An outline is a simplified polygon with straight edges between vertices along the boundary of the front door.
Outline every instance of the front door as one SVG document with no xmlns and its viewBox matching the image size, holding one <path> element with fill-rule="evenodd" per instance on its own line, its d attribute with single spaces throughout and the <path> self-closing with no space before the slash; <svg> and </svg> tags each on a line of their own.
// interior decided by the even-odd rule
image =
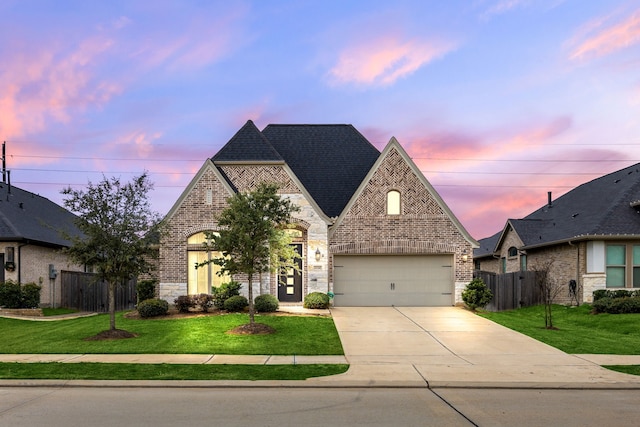
<svg viewBox="0 0 640 427">
<path fill-rule="evenodd" d="M 297 268 L 287 268 L 282 271 L 278 278 L 278 299 L 282 302 L 298 302 L 302 301 L 302 244 L 292 244 L 299 257 L 294 260 L 296 264 Z"/>
</svg>

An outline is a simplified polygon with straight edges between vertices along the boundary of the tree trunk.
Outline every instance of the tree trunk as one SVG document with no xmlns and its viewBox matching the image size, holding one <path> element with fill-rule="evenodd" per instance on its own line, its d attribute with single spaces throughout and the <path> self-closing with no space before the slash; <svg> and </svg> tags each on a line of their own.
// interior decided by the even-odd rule
<svg viewBox="0 0 640 427">
<path fill-rule="evenodd" d="M 249 320 L 251 325 L 255 324 L 254 323 L 254 309 L 253 298 L 252 277 L 253 276 L 250 272 L 248 275 L 248 292 L 249 314 Z"/>
<path fill-rule="evenodd" d="M 108 287 L 108 302 L 109 308 L 108 306 L 110 317 L 110 330 L 116 330 L 115 305 L 115 288 L 116 284 L 113 282 L 109 282 Z"/>
</svg>

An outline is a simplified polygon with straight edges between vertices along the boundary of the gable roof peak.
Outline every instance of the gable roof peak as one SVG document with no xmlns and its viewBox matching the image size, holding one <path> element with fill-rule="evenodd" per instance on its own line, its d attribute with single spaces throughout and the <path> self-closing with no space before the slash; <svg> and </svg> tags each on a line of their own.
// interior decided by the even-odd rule
<svg viewBox="0 0 640 427">
<path fill-rule="evenodd" d="M 215 163 L 222 162 L 241 162 L 245 161 L 254 162 L 283 162 L 284 160 L 265 136 L 256 126 L 252 120 L 248 120 L 225 145 L 218 151 L 212 159 Z"/>
</svg>

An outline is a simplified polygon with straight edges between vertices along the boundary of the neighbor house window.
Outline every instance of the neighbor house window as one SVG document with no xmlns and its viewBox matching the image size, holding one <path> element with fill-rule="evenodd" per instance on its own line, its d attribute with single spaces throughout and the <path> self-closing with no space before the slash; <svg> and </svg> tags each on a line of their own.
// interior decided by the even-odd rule
<svg viewBox="0 0 640 427">
<path fill-rule="evenodd" d="M 401 211 L 401 204 L 400 191 L 392 190 L 387 193 L 387 215 L 400 215 Z"/>
<path fill-rule="evenodd" d="M 626 245 L 609 245 L 606 249 L 606 287 L 611 288 L 616 288 L 625 287 L 626 279 Z"/>
<path fill-rule="evenodd" d="M 527 255 L 523 254 L 521 255 L 520 256 L 520 270 L 523 271 L 527 271 Z"/>
<path fill-rule="evenodd" d="M 640 288 L 640 245 L 633 245 L 633 271 L 632 286 L 635 288 Z"/>
<path fill-rule="evenodd" d="M 508 256 L 511 257 L 517 257 L 518 253 L 517 247 L 513 247 L 513 246 L 508 249 Z"/>
<path fill-rule="evenodd" d="M 221 267 L 212 263 L 196 268 L 197 265 L 205 261 L 212 260 L 222 256 L 220 252 L 208 250 L 205 244 L 207 241 L 207 236 L 204 232 L 200 232 L 191 236 L 187 239 L 187 245 L 188 251 L 187 255 L 188 263 L 188 287 L 187 291 L 189 295 L 194 295 L 203 293 L 208 294 L 212 294 L 212 288 L 219 287 L 222 283 L 230 281 L 230 277 L 226 275 L 222 276 L 218 275 Z"/>
</svg>

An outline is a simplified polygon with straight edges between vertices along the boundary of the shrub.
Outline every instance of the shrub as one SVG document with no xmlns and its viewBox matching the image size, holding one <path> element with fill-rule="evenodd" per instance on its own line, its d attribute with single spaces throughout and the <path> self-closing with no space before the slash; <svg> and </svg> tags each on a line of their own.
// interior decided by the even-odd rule
<svg viewBox="0 0 640 427">
<path fill-rule="evenodd" d="M 624 314 L 627 313 L 640 313 L 640 297 L 619 298 L 603 297 L 594 302 L 592 307 L 596 313 Z"/>
<path fill-rule="evenodd" d="M 324 293 L 318 292 L 313 292 L 305 296 L 303 304 L 303 307 L 309 309 L 324 309 L 328 308 L 330 303 L 330 299 L 328 295 Z"/>
<path fill-rule="evenodd" d="M 169 305 L 167 301 L 160 299 L 147 299 L 138 304 L 138 312 L 141 317 L 145 318 L 166 315 L 168 312 Z"/>
<path fill-rule="evenodd" d="M 224 309 L 230 312 L 239 312 L 244 310 L 244 308 L 248 306 L 248 301 L 246 297 L 239 295 L 235 295 L 226 299 L 224 303 Z"/>
<path fill-rule="evenodd" d="M 470 309 L 475 311 L 478 308 L 484 307 L 492 300 L 493 296 L 491 291 L 480 278 L 475 278 L 468 284 L 462 294 L 462 298 L 465 303 Z"/>
<path fill-rule="evenodd" d="M 21 289 L 19 284 L 11 280 L 8 280 L 3 283 L 0 283 L 0 306 L 7 308 L 22 308 L 22 294 Z"/>
<path fill-rule="evenodd" d="M 600 289 L 593 292 L 593 301 L 595 302 L 603 298 L 604 298 L 608 297 L 609 291 L 605 289 Z"/>
<path fill-rule="evenodd" d="M 174 304 L 176 308 L 179 312 L 184 313 L 189 312 L 189 308 L 195 307 L 196 303 L 193 297 L 189 295 L 181 295 L 174 300 Z"/>
<path fill-rule="evenodd" d="M 193 300 L 196 306 L 199 306 L 201 311 L 207 313 L 214 305 L 214 296 L 212 295 L 203 293 L 196 296 L 193 296 Z"/>
<path fill-rule="evenodd" d="M 213 297 L 214 301 L 214 305 L 219 309 L 225 309 L 224 304 L 227 299 L 233 296 L 238 296 L 241 285 L 240 283 L 233 281 L 226 283 L 222 283 L 218 288 L 214 288 L 214 293 Z"/>
<path fill-rule="evenodd" d="M 21 291 L 21 308 L 35 308 L 39 307 L 40 301 L 40 294 L 42 287 L 35 283 L 31 282 L 23 285 Z"/>
<path fill-rule="evenodd" d="M 149 279 L 147 280 L 142 280 L 136 283 L 137 302 L 138 304 L 142 301 L 155 298 L 155 289 L 157 284 L 156 280 Z"/>
<path fill-rule="evenodd" d="M 254 305 L 255 309 L 259 312 L 274 312 L 278 309 L 279 305 L 278 299 L 274 296 L 269 294 L 264 294 L 266 295 L 261 295 L 257 296 L 254 300 Z"/>
</svg>

